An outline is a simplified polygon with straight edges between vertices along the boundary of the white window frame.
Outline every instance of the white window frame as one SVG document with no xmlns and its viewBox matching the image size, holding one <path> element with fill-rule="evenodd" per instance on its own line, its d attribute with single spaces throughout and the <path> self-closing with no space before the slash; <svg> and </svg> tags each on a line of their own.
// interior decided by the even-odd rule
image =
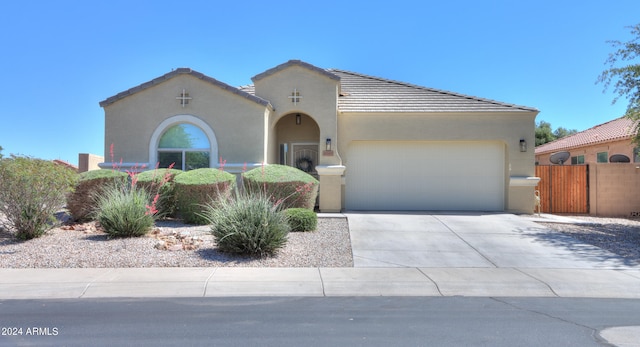
<svg viewBox="0 0 640 347">
<path fill-rule="evenodd" d="M 185 164 L 185 150 L 197 152 L 198 151 L 209 152 L 209 167 L 213 168 L 217 164 L 218 150 L 217 140 L 215 134 L 209 125 L 201 119 L 191 115 L 177 115 L 167 119 L 160 123 L 152 135 L 149 145 L 149 162 L 154 168 L 158 162 L 158 154 L 160 151 L 175 152 L 182 150 L 183 160 L 183 168 Z M 162 149 L 158 148 L 160 139 L 166 130 L 173 126 L 186 123 L 193 125 L 201 129 L 207 137 L 211 148 L 193 149 L 179 149 L 181 148 Z"/>
</svg>

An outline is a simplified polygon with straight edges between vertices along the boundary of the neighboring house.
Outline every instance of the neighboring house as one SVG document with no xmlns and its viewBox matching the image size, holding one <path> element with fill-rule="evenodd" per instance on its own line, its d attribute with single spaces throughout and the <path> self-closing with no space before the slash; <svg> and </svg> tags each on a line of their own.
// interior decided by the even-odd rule
<svg viewBox="0 0 640 347">
<path fill-rule="evenodd" d="M 632 141 L 635 134 L 636 122 L 624 117 L 623 117 L 598 125 L 586 130 L 539 146 L 535 148 L 535 156 L 536 164 L 541 165 L 551 165 L 550 156 L 555 153 L 565 151 L 570 153 L 570 157 L 564 164 L 569 165 L 600 163 L 608 163 L 614 155 L 623 155 L 629 158 L 629 162 L 640 162 L 640 157 L 636 146 Z"/>
<path fill-rule="evenodd" d="M 78 167 L 79 167 L 78 171 L 81 173 L 89 171 L 96 170 L 100 169 L 99 164 L 104 162 L 104 157 L 92 154 L 86 153 L 79 153 L 79 163 Z"/>
<path fill-rule="evenodd" d="M 110 147 L 114 145 L 114 160 L 127 169 L 144 164 L 151 168 L 176 163 L 176 168 L 220 167 L 223 162 L 225 171 L 237 173 L 266 164 L 279 163 L 298 167 L 320 178 L 320 210 L 324 212 L 347 210 L 448 210 L 532 212 L 534 203 L 535 173 L 533 148 L 536 109 L 428 88 L 336 69 L 322 69 L 298 60 L 292 60 L 252 77 L 253 85 L 237 88 L 187 68 L 180 68 L 100 102 L 105 111 L 105 158 L 111 158 Z M 100 167 L 111 168 L 113 163 L 105 162 Z"/>
</svg>

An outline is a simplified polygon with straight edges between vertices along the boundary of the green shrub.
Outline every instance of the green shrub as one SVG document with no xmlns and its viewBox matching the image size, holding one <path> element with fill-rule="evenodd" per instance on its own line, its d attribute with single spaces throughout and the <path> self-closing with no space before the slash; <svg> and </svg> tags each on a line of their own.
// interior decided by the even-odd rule
<svg viewBox="0 0 640 347">
<path fill-rule="evenodd" d="M 137 176 L 137 185 L 145 189 L 152 195 L 159 194 L 159 197 L 156 206 L 158 213 L 156 214 L 157 218 L 172 217 L 176 217 L 176 199 L 174 177 L 183 172 L 181 170 L 171 169 L 157 169 L 139 173 Z"/>
<path fill-rule="evenodd" d="M 234 175 L 217 169 L 209 168 L 203 168 L 185 172 L 175 177 L 174 181 L 177 206 L 178 212 L 185 223 L 194 224 L 208 224 L 207 218 L 204 215 L 207 205 L 215 201 L 228 199 L 235 188 L 235 183 L 236 179 Z"/>
<path fill-rule="evenodd" d="M 275 206 L 268 198 L 261 195 L 243 194 L 233 199 L 219 201 L 215 206 L 208 206 L 206 214 L 211 225 L 211 231 L 220 250 L 224 252 L 256 256 L 265 256 L 274 254 L 286 244 L 289 227 L 285 214 Z"/>
<path fill-rule="evenodd" d="M 284 211 L 288 219 L 288 222 L 292 231 L 298 231 L 302 232 L 307 231 L 314 231 L 317 226 L 317 217 L 316 213 L 308 209 L 302 208 L 291 208 Z"/>
<path fill-rule="evenodd" d="M 82 173 L 73 193 L 68 196 L 67 201 L 67 207 L 74 220 L 79 222 L 91 219 L 97 207 L 95 197 L 100 195 L 105 188 L 116 183 L 122 184 L 126 181 L 128 177 L 126 173 L 112 170 L 94 170 Z"/>
<path fill-rule="evenodd" d="M 19 239 L 31 239 L 41 236 L 50 228 L 56 225 L 58 221 L 55 217 L 55 213 L 59 212 L 65 205 L 66 195 L 72 191 L 78 176 L 76 172 L 67 168 L 49 161 L 23 157 L 13 157 L 0 160 L 0 214 L 4 215 L 6 228 L 12 230 Z"/>
<path fill-rule="evenodd" d="M 282 206 L 282 209 L 295 208 L 304 208 L 312 210 L 314 209 L 318 191 L 319 182 L 312 176 L 298 169 L 289 166 L 272 164 L 251 170 L 243 174 L 243 183 L 246 191 L 252 193 L 260 193 L 266 195 L 275 203 Z"/>
<path fill-rule="evenodd" d="M 146 190 L 127 183 L 123 184 L 114 183 L 102 189 L 101 194 L 96 196 L 97 209 L 96 210 L 96 219 L 108 234 L 115 237 L 122 237 L 143 236 L 153 227 L 155 220 L 154 215 L 150 209 L 152 199 L 152 195 Z"/>
</svg>

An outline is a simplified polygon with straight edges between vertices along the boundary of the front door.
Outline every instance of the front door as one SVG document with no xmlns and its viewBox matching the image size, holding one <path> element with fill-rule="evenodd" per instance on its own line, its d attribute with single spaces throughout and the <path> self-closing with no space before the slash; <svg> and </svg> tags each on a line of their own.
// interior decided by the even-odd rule
<svg viewBox="0 0 640 347">
<path fill-rule="evenodd" d="M 302 143 L 291 143 L 291 160 L 288 164 L 310 174 L 315 175 L 317 170 L 315 169 L 318 164 L 319 154 L 319 143 L 315 142 L 306 142 Z"/>
</svg>

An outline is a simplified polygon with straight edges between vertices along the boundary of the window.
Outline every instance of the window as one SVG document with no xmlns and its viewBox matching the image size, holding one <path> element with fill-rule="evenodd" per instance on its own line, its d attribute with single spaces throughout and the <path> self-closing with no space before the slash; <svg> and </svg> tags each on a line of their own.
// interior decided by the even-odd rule
<svg viewBox="0 0 640 347">
<path fill-rule="evenodd" d="M 640 147 L 635 147 L 633 153 L 633 162 L 640 162 Z"/>
<path fill-rule="evenodd" d="M 608 152 L 598 152 L 597 155 L 597 162 L 600 163 L 607 163 L 608 161 Z"/>
<path fill-rule="evenodd" d="M 579 156 L 575 156 L 571 157 L 571 164 L 574 165 L 584 164 L 585 162 L 585 160 L 584 155 L 577 155 Z"/>
<path fill-rule="evenodd" d="M 158 162 L 160 168 L 167 168 L 173 163 L 175 169 L 185 170 L 184 171 L 202 168 L 210 167 L 210 143 L 205 133 L 195 125 L 185 123 L 171 126 L 164 132 L 160 138 L 158 146 Z"/>
</svg>

